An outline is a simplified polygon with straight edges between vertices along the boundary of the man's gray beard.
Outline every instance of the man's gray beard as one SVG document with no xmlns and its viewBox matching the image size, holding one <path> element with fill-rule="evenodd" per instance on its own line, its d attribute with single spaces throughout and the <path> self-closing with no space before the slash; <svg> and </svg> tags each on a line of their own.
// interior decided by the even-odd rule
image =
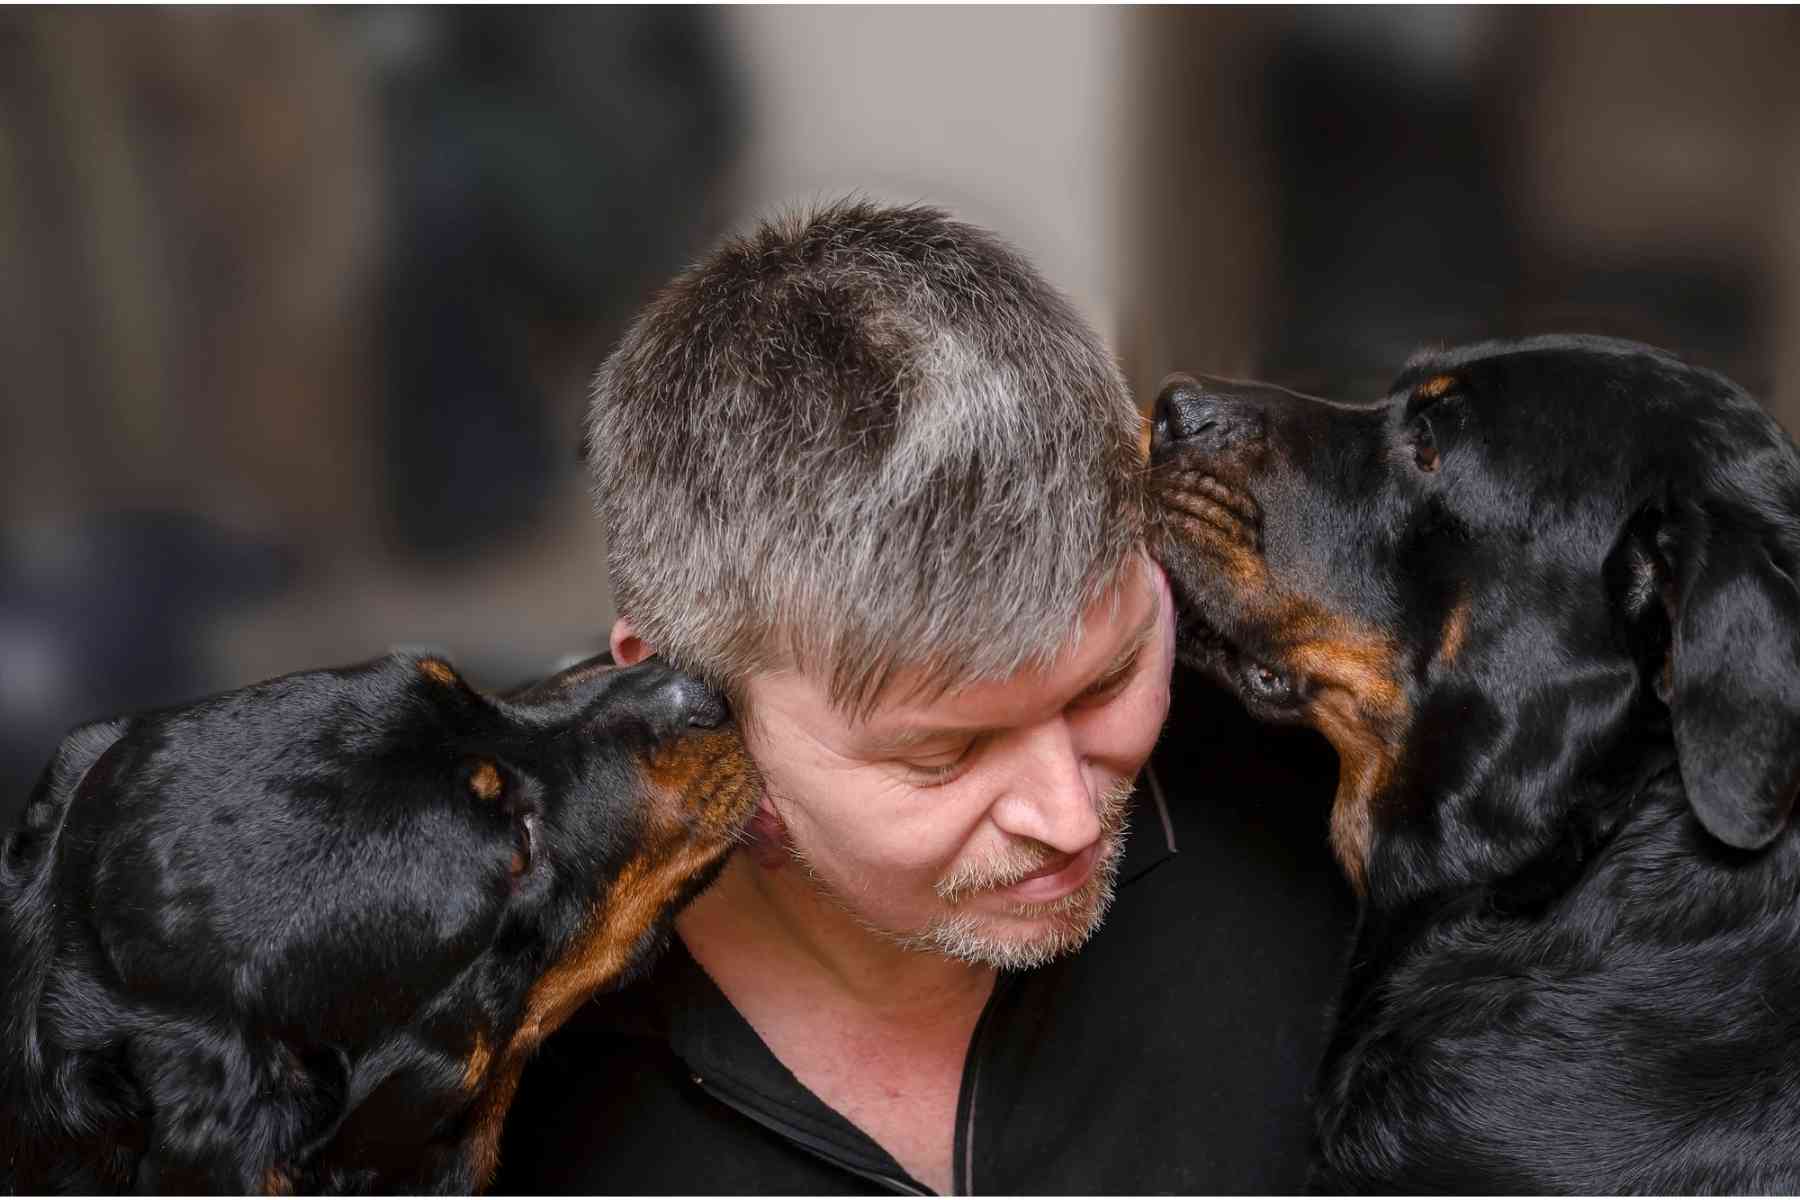
<svg viewBox="0 0 1800 1200">
<path fill-rule="evenodd" d="M 1009 913 L 1018 917 L 1050 921 L 1048 927 L 1025 938 L 1003 936 L 988 926 L 1003 918 L 955 912 L 933 918 L 923 929 L 906 934 L 873 924 L 819 874 L 796 843 L 789 842 L 789 852 L 806 873 L 818 893 L 851 916 L 864 930 L 905 950 L 942 955 L 969 963 L 1013 972 L 1038 968 L 1083 946 L 1100 927 L 1112 904 L 1128 826 L 1129 804 L 1135 781 L 1124 778 L 1109 789 L 1099 800 L 1100 846 L 1091 878 L 1076 891 L 1049 903 L 1011 905 Z M 1058 852 L 1039 842 L 1020 845 L 998 862 L 984 862 L 954 870 L 934 887 L 940 897 L 953 907 L 965 899 L 1015 884 L 1058 857 Z"/>
</svg>

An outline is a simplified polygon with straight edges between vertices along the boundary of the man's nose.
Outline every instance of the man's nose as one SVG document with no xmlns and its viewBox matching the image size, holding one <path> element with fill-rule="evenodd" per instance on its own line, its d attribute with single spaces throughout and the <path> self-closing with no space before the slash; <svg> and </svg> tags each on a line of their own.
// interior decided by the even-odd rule
<svg viewBox="0 0 1800 1200">
<path fill-rule="evenodd" d="M 1026 733 L 1016 748 L 1020 758 L 1009 791 L 996 803 L 992 815 L 996 825 L 1008 835 L 1035 840 L 1064 853 L 1075 854 L 1094 844 L 1101 832 L 1096 803 L 1091 792 L 1083 759 L 1067 721 L 1059 717 Z"/>
<path fill-rule="evenodd" d="M 1216 454 L 1262 437 L 1264 430 L 1264 410 L 1253 393 L 1258 385 L 1179 373 L 1167 378 L 1154 405 L 1152 427 L 1152 456 L 1180 449 L 1192 449 Z"/>
</svg>

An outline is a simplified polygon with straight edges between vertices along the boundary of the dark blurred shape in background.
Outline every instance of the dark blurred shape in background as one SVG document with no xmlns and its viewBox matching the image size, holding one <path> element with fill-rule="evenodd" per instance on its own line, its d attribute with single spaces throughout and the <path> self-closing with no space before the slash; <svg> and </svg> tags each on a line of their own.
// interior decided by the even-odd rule
<svg viewBox="0 0 1800 1200">
<path fill-rule="evenodd" d="M 1139 385 L 1177 361 L 1254 372 L 1317 392 L 1372 395 L 1401 359 L 1421 345 L 1558 330 L 1604 333 L 1663 344 L 1733 375 L 1764 397 L 1785 421 L 1800 398 L 1786 360 L 1800 283 L 1794 215 L 1800 187 L 1800 79 L 1791 68 L 1800 45 L 1800 15 L 1790 9 L 1415 8 L 1150 13 L 1136 39 L 1150 89 L 1162 96 L 1142 124 L 1137 260 L 1147 265 L 1133 344 L 1151 348 Z M 1180 252 L 1155 249 L 1171 232 Z M 1226 214 L 1222 225 L 1204 222 L 1210 208 Z"/>
<path fill-rule="evenodd" d="M 626 304 L 688 252 L 721 169 L 740 145 L 742 105 L 734 94 L 723 49 L 705 11 L 690 8 L 386 10 L 362 14 L 405 50 L 389 54 L 381 88 L 391 200 L 388 270 L 383 289 L 384 370 L 381 476 L 391 528 L 401 548 L 454 564 L 533 523 L 574 464 L 568 410 L 548 403 L 544 364 L 576 355 L 577 372 L 595 352 L 593 329 L 614 327 Z"/>
<path fill-rule="evenodd" d="M 1370 395 L 1419 344 L 1565 329 L 1656 341 L 1740 378 L 1791 425 L 1800 408 L 1800 139 L 1800 17 L 1786 9 L 0 9 L 0 364 L 7 403 L 0 476 L 0 815 L 7 820 L 60 734 L 79 721 L 414 644 L 447 651 L 479 682 L 499 687 L 601 646 L 613 612 L 575 449 L 588 376 L 648 291 L 722 234 L 773 207 L 853 192 L 942 203 L 1014 240 L 1110 335 L 1141 395 L 1173 367 L 1262 376 L 1345 398 Z"/>
<path fill-rule="evenodd" d="M 215 688 L 204 645 L 207 625 L 229 609 L 265 600 L 292 581 L 292 563 L 284 548 L 188 512 L 99 512 L 69 524 L 12 525 L 3 548 L 4 575 L 0 575 L 0 678 L 0 771 L 19 790 L 33 778 L 72 721 L 168 703 Z M 15 792 L 7 797 L 8 815 L 21 797 Z"/>
<path fill-rule="evenodd" d="M 0 16 L 0 282 L 9 427 L 7 510 L 0 557 L 0 756 L 9 815 L 60 734 L 80 719 L 180 700 L 264 674 L 377 653 L 395 644 L 460 641 L 428 612 L 439 602 L 487 610 L 494 640 L 458 657 L 501 683 L 545 667 L 546 648 L 508 653 L 507 621 L 531 622 L 532 604 L 467 598 L 472 576 L 521 573 L 514 561 L 581 506 L 576 448 L 585 376 L 644 293 L 716 232 L 747 126 L 737 78 L 713 15 L 697 9 L 508 10 L 507 9 L 13 11 Z M 568 653 L 597 646 L 605 628 L 588 551 L 586 581 L 563 591 L 594 614 L 558 635 Z M 273 654 L 232 653 L 230 621 L 260 611 L 274 614 Z"/>
<path fill-rule="evenodd" d="M 1264 82 L 1267 133 L 1277 180 L 1278 278 L 1286 302 L 1267 353 L 1272 366 L 1292 376 L 1326 372 L 1368 379 L 1374 388 L 1427 336 L 1480 337 L 1516 287 L 1519 255 L 1507 174 L 1495 160 L 1507 129 L 1482 70 L 1479 10 L 1392 9 L 1333 10 L 1282 31 L 1274 40 Z"/>
</svg>

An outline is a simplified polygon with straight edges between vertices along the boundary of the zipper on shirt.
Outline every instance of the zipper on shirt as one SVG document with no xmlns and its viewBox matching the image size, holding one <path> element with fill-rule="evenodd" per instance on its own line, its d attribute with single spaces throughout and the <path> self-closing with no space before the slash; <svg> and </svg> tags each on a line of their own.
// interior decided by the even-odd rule
<svg viewBox="0 0 1800 1200">
<path fill-rule="evenodd" d="M 958 1101 L 953 1149 L 952 1194 L 975 1196 L 973 1170 L 978 1091 L 984 1050 L 993 1014 L 1000 996 L 1010 985 L 1011 977 L 1006 971 L 996 972 L 995 982 L 970 1039 Z"/>
<path fill-rule="evenodd" d="M 1012 982 L 1010 974 L 998 971 L 995 983 L 972 1032 L 964 1066 L 958 1102 L 953 1143 L 952 1195 L 974 1195 L 973 1152 L 976 1131 L 977 1097 L 983 1059 L 997 1003 Z M 694 1084 L 716 1100 L 774 1132 L 824 1162 L 901 1195 L 927 1196 L 936 1194 L 913 1181 L 866 1170 L 829 1152 L 810 1136 L 756 1106 L 743 1101 L 697 1073 L 689 1073 Z"/>
<path fill-rule="evenodd" d="M 813 1156 L 841 1170 L 879 1185 L 896 1194 L 919 1196 L 934 1195 L 930 1191 L 909 1180 L 885 1175 L 862 1168 L 824 1150 L 814 1139 L 755 1106 L 742 1102 L 728 1091 L 708 1082 L 699 1074 L 690 1074 L 693 1083 L 711 1097 L 742 1115 L 769 1129 Z"/>
</svg>

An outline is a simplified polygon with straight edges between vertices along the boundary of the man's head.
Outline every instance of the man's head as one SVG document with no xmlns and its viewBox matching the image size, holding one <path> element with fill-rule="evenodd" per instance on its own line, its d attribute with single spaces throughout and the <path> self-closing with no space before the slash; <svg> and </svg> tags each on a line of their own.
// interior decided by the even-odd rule
<svg viewBox="0 0 1800 1200">
<path fill-rule="evenodd" d="M 936 210 L 845 203 L 769 223 L 724 246 L 661 293 L 598 374 L 589 436 L 621 625 L 614 642 L 626 659 L 651 647 L 732 695 L 771 790 L 771 808 L 826 893 L 883 933 L 997 961 L 1024 961 L 980 943 L 1067 945 L 1071 909 L 1086 934 L 1114 839 L 1100 834 L 1105 798 L 1143 762 L 1167 701 L 1166 609 L 1159 573 L 1145 558 L 1138 415 L 1110 356 L 1060 296 L 1006 246 Z M 1017 917 L 981 916 L 998 880 L 1058 865 L 1072 892 L 1034 880 L 1009 893 Z M 966 748 L 952 779 L 938 769 Z"/>
</svg>

